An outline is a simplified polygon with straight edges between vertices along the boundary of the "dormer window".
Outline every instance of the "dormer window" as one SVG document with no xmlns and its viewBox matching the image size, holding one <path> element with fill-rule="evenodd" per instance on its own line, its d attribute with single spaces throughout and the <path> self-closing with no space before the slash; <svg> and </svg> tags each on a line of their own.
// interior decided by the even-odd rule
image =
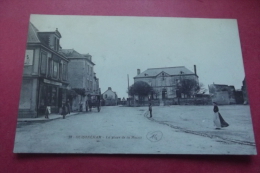
<svg viewBox="0 0 260 173">
<path fill-rule="evenodd" d="M 59 38 L 55 37 L 54 36 L 54 41 L 53 46 L 54 44 L 54 49 L 55 51 L 59 51 L 60 46 L 59 43 Z"/>
</svg>

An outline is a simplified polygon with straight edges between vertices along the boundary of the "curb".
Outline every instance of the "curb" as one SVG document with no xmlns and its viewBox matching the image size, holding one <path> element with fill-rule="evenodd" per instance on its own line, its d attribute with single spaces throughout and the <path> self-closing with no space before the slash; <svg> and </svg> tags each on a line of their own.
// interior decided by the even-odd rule
<svg viewBox="0 0 260 173">
<path fill-rule="evenodd" d="M 17 122 L 43 122 L 50 121 L 58 119 L 62 119 L 62 115 L 56 114 L 51 114 L 50 116 L 49 114 L 49 119 L 43 118 L 45 117 L 37 118 L 23 118 L 17 119 Z M 82 114 L 82 112 L 79 112 L 75 113 L 67 114 L 66 117 L 72 116 L 80 114 Z M 54 116 L 56 117 L 51 117 Z"/>
</svg>

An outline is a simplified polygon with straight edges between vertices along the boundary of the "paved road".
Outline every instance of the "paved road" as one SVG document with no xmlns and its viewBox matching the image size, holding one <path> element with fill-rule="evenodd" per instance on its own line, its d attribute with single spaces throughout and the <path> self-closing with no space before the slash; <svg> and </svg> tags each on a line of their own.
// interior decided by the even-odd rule
<svg viewBox="0 0 260 173">
<path fill-rule="evenodd" d="M 152 153 L 165 154 L 169 153 L 180 154 L 255 154 L 255 146 L 244 145 L 220 141 L 216 138 L 211 138 L 183 132 L 179 129 L 173 128 L 157 118 L 163 115 L 154 115 L 154 119 L 150 119 L 144 116 L 147 109 L 146 107 L 133 108 L 125 107 L 102 107 L 101 113 L 96 112 L 80 114 L 62 119 L 53 120 L 48 122 L 18 123 L 15 145 L 14 151 L 18 153 L 25 153 L 29 152 L 34 153 L 114 153 Z M 160 107 L 154 107 L 154 113 L 160 113 Z M 165 112 L 170 109 L 165 107 Z"/>
</svg>

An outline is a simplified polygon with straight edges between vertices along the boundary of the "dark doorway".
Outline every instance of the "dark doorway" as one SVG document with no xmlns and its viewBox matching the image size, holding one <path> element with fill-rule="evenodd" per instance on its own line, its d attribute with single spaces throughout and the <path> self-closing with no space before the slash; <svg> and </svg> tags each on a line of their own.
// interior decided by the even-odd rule
<svg viewBox="0 0 260 173">
<path fill-rule="evenodd" d="M 164 89 L 162 91 L 162 99 L 166 99 L 167 97 L 167 91 L 168 90 Z"/>
<path fill-rule="evenodd" d="M 58 108 L 62 107 L 62 90 L 63 89 L 59 88 L 58 97 Z"/>
</svg>

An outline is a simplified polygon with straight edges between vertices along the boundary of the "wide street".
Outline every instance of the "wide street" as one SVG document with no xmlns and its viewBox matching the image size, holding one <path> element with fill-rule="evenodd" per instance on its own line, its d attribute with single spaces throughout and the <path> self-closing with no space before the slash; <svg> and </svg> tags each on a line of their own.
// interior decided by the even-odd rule
<svg viewBox="0 0 260 173">
<path fill-rule="evenodd" d="M 249 106 L 240 105 L 242 106 L 220 106 L 219 109 L 223 117 L 231 126 L 219 130 L 215 130 L 212 122 L 213 116 L 212 106 L 153 106 L 153 118 L 148 118 L 148 107 L 122 107 L 118 106 L 102 107 L 101 112 L 94 110 L 90 113 L 81 113 L 77 115 L 70 116 L 65 119 L 58 119 L 49 121 L 33 122 L 18 122 L 14 152 L 19 153 L 102 153 L 139 153 L 148 154 L 148 153 L 169 154 L 255 154 L 256 150 L 254 142 L 254 136 L 252 132 L 250 112 Z"/>
</svg>

